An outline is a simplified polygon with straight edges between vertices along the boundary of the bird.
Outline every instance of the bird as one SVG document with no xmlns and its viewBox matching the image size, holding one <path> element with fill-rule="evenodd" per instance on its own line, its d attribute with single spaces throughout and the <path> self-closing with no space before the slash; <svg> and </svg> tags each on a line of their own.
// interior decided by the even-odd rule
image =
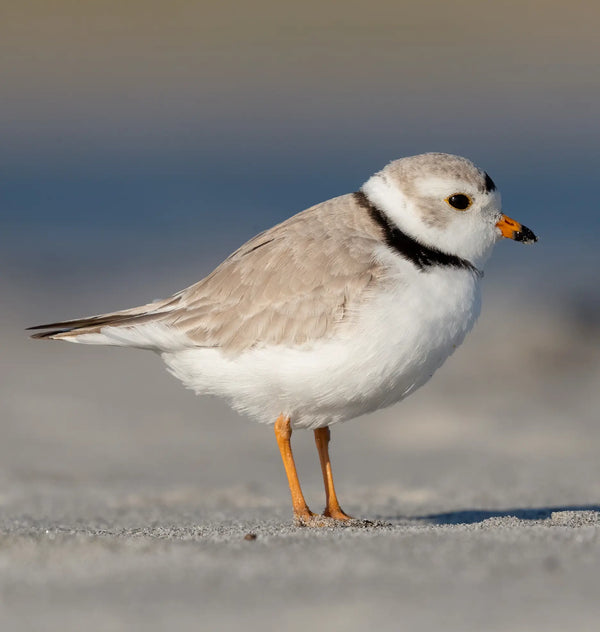
<svg viewBox="0 0 600 632">
<path fill-rule="evenodd" d="M 250 239 L 203 279 L 165 299 L 121 311 L 31 327 L 33 338 L 149 349 L 160 355 L 170 372 L 194 392 L 225 397 L 236 411 L 273 427 L 289 485 L 295 523 L 308 526 L 346 523 L 355 519 L 341 509 L 335 490 L 329 453 L 330 426 L 399 402 L 424 384 L 463 341 L 481 312 L 480 283 L 483 267 L 495 243 L 504 237 L 527 244 L 538 241 L 533 231 L 503 213 L 499 191 L 490 176 L 467 158 L 445 153 L 426 153 L 393 160 L 355 191 L 314 205 Z M 299 482 L 291 446 L 292 430 L 313 430 L 325 488 L 325 508 L 321 514 L 310 511 Z"/>
</svg>

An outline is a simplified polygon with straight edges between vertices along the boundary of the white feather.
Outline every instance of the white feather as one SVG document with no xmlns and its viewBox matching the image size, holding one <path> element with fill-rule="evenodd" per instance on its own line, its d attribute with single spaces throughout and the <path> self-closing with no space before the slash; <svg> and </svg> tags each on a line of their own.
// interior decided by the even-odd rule
<svg viewBox="0 0 600 632">
<path fill-rule="evenodd" d="M 236 354 L 223 351 L 217 347 L 198 347 L 183 331 L 159 322 L 147 322 L 132 326 L 105 326 L 98 333 L 71 335 L 66 339 L 76 342 L 129 346 L 153 350 L 161 354 L 171 373 L 196 392 L 219 395 L 229 399 L 233 407 L 265 423 L 272 424 L 280 414 L 288 415 L 294 427 L 317 428 L 346 420 L 399 401 L 426 382 L 462 341 L 475 322 L 480 310 L 479 276 L 466 268 L 434 266 L 421 269 L 382 243 L 372 251 L 386 271 L 385 278 L 351 318 L 330 337 L 324 337 L 305 345 L 282 344 L 256 347 Z M 365 182 L 363 189 L 369 200 L 403 231 L 421 243 L 468 260 L 480 268 L 500 234 L 495 224 L 500 215 L 500 196 L 472 179 L 455 176 L 450 168 L 447 176 L 425 171 L 409 182 L 401 183 L 391 164 Z M 444 200 L 457 191 L 472 196 L 473 205 L 465 212 L 446 208 Z M 428 159 L 458 161 L 471 175 L 479 173 L 470 162 L 450 156 L 434 155 Z M 429 199 L 433 206 L 424 210 L 421 204 Z M 412 197 L 402 189 L 410 184 Z M 432 209 L 438 214 L 434 217 L 426 213 Z"/>
<path fill-rule="evenodd" d="M 218 349 L 186 349 L 161 354 L 170 371 L 187 386 L 198 393 L 210 393 L 227 398 L 234 408 L 264 423 L 272 424 L 281 413 L 291 418 L 294 427 L 315 428 L 346 420 L 398 401 L 426 382 L 462 341 L 475 322 L 480 305 L 477 279 L 470 271 L 437 268 L 425 273 L 419 272 L 410 264 L 382 248 L 381 256 L 389 258 L 399 274 L 391 274 L 389 287 L 364 306 L 353 329 L 348 329 L 343 337 L 305 347 L 274 346 L 250 350 L 232 358 Z"/>
<path fill-rule="evenodd" d="M 137 325 L 127 326 L 105 326 L 97 333 L 85 333 L 77 335 L 72 335 L 63 339 L 70 342 L 88 344 L 98 344 L 112 346 L 124 346 L 161 352 L 166 350 L 175 351 L 189 348 L 192 344 L 185 334 L 175 328 L 160 322 L 153 321 Z"/>
</svg>

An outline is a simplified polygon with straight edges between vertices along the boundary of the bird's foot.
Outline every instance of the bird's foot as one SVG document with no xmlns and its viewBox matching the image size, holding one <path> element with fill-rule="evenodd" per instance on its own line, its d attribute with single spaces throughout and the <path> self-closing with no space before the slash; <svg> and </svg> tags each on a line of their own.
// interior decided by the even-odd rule
<svg viewBox="0 0 600 632">
<path fill-rule="evenodd" d="M 364 528 L 374 526 L 383 526 L 383 523 L 353 518 L 344 514 L 343 518 L 325 514 L 315 514 L 311 512 L 309 516 L 305 514 L 301 515 L 295 514 L 294 519 L 295 525 L 299 527 L 316 528 L 335 528 L 358 527 Z"/>
<path fill-rule="evenodd" d="M 338 506 L 336 507 L 332 507 L 326 508 L 324 512 L 323 511 L 323 516 L 333 519 L 337 521 L 352 521 L 357 519 L 347 514 Z"/>
</svg>

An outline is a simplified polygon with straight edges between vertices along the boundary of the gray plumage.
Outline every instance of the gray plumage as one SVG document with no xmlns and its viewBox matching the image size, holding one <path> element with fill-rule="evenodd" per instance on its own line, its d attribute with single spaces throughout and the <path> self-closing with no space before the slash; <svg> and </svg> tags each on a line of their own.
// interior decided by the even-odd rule
<svg viewBox="0 0 600 632">
<path fill-rule="evenodd" d="M 197 346 L 216 346 L 230 352 L 239 352 L 256 346 L 283 343 L 296 345 L 325 336 L 350 316 L 381 276 L 381 265 L 373 260 L 373 249 L 382 240 L 382 230 L 350 194 L 329 200 L 305 210 L 253 238 L 232 254 L 204 279 L 167 299 L 132 309 L 76 320 L 38 326 L 33 329 L 52 329 L 32 337 L 61 339 L 88 333 L 97 333 L 104 327 L 125 327 L 152 321 L 160 322 L 183 331 Z"/>
</svg>

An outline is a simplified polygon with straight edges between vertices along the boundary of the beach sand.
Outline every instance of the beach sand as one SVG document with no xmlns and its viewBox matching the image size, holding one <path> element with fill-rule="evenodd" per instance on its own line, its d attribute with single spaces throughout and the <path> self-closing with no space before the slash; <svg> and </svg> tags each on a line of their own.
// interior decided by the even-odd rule
<svg viewBox="0 0 600 632">
<path fill-rule="evenodd" d="M 286 480 L 271 429 L 235 416 L 221 401 L 196 397 L 165 373 L 159 359 L 145 352 L 29 341 L 21 329 L 50 315 L 75 316 L 76 293 L 54 297 L 65 302 L 63 314 L 48 308 L 49 292 L 34 288 L 28 293 L 5 284 L 3 295 L 12 297 L 0 331 L 3 354 L 0 381 L 0 629 L 5 630 L 304 630 L 308 628 L 356 630 L 597 630 L 600 540 L 600 367 L 597 304 L 566 300 L 525 300 L 518 289 L 508 295 L 486 289 L 483 316 L 466 343 L 422 391 L 397 406 L 332 428 L 332 460 L 342 508 L 355 516 L 376 521 L 374 525 L 310 530 L 293 526 Z M 320 510 L 324 499 L 312 433 L 298 431 L 292 437 L 300 474 L 311 508 Z"/>
</svg>

